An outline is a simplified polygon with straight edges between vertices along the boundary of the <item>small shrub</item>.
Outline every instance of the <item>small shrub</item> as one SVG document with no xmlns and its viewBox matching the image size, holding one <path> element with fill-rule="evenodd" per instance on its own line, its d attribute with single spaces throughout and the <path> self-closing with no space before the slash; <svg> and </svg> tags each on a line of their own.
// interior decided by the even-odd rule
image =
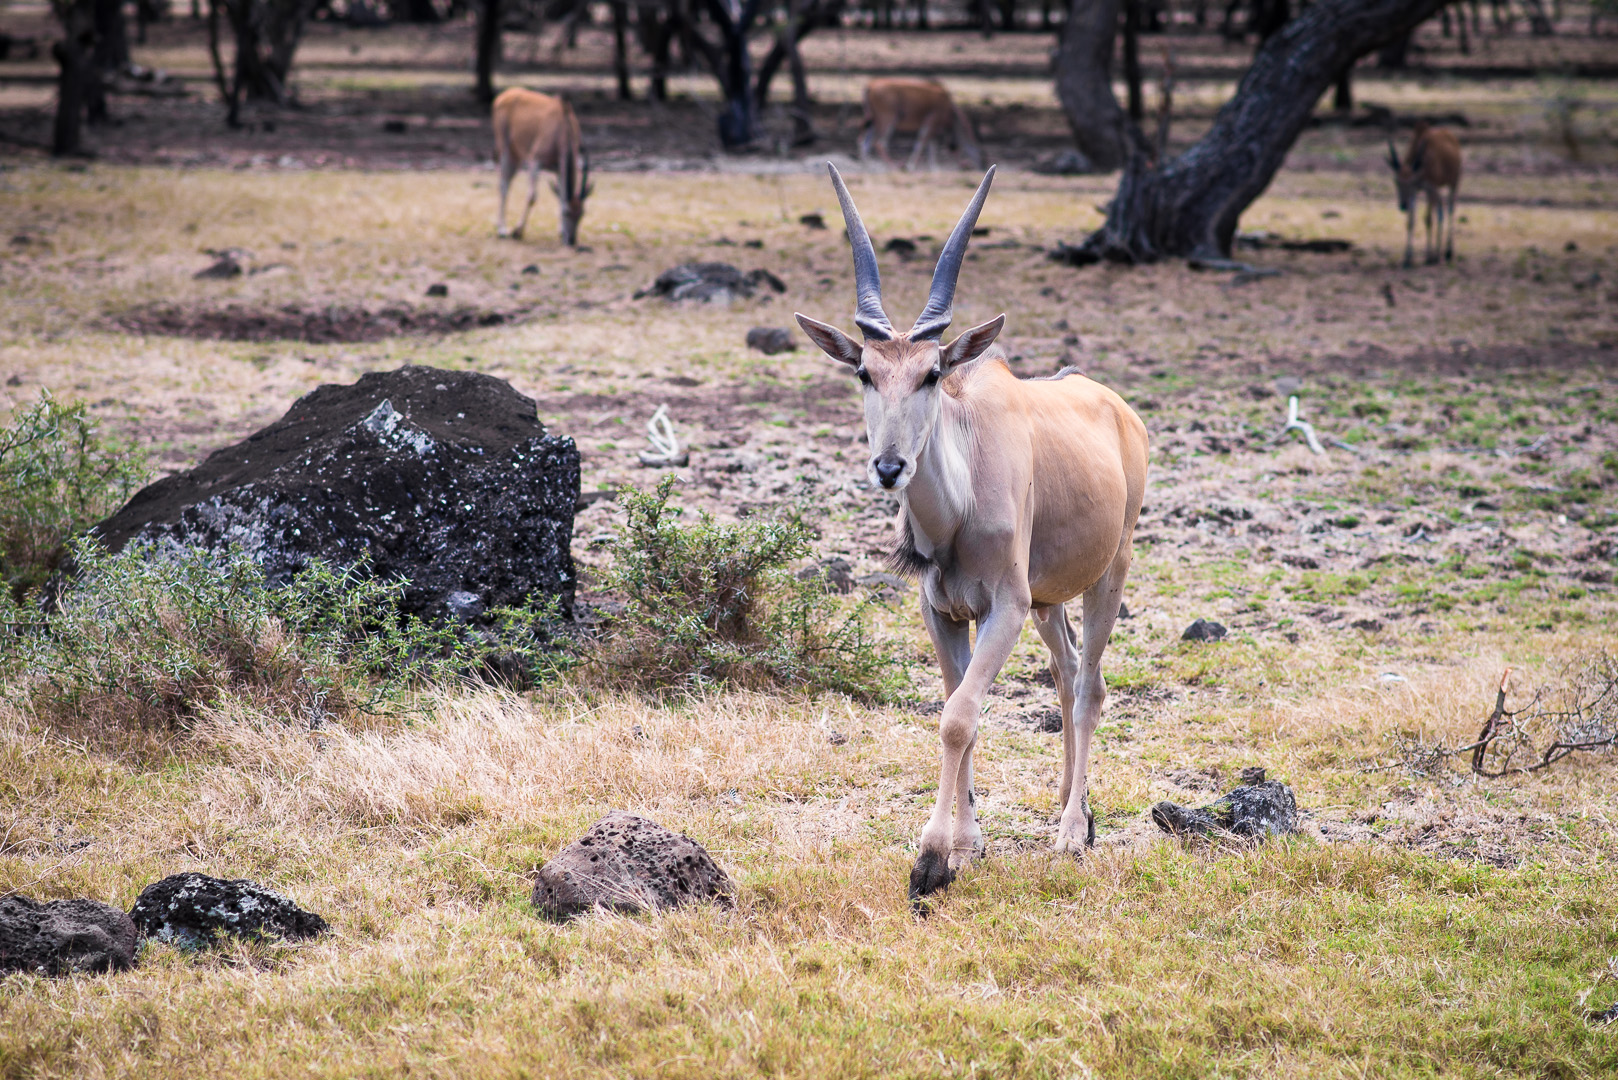
<svg viewBox="0 0 1618 1080">
<path fill-rule="evenodd" d="M 111 555 L 92 540 L 79 539 L 69 553 L 80 575 L 51 611 L 0 596 L 0 618 L 10 631 L 0 636 L 0 677 L 24 693 L 38 712 L 110 723 L 183 726 L 229 696 L 317 727 L 327 715 L 388 711 L 404 705 L 408 690 L 426 683 L 461 679 L 480 670 L 536 672 L 553 662 L 540 643 L 553 607 L 543 602 L 496 610 L 491 630 L 477 631 L 459 625 L 430 625 L 398 611 L 403 585 L 367 577 L 363 565 L 339 571 L 316 563 L 283 587 L 269 586 L 258 563 L 237 550 L 223 557 L 195 549 L 159 553 L 137 544 Z"/>
<path fill-rule="evenodd" d="M 753 687 L 771 684 L 814 691 L 835 690 L 866 699 L 882 699 L 897 691 L 903 678 L 896 655 L 869 636 L 870 615 L 877 601 L 869 597 L 847 604 L 828 593 L 818 581 L 797 579 L 789 566 L 811 554 L 812 527 L 794 512 L 731 525 L 720 523 L 704 512 L 689 527 L 678 523 L 682 510 L 667 505 L 675 479 L 668 477 L 651 494 L 627 489 L 619 496 L 625 521 L 602 584 L 625 599 L 625 609 L 609 621 L 593 659 L 612 684 L 697 689 L 721 683 Z"/>
<path fill-rule="evenodd" d="M 42 583 L 60 562 L 69 536 L 109 515 L 123 503 L 146 476 L 144 459 L 134 447 L 101 437 L 83 402 L 59 403 L 46 392 L 37 402 L 15 414 L 8 425 L 0 428 L 0 573 L 14 598 Z"/>
</svg>

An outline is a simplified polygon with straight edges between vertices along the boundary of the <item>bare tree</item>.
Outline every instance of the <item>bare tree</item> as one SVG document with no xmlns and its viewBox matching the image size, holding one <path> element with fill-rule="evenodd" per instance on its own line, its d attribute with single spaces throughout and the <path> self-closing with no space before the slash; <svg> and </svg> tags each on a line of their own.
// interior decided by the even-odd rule
<svg viewBox="0 0 1618 1080">
<path fill-rule="evenodd" d="M 78 156 L 86 153 L 82 139 L 82 131 L 85 120 L 95 123 L 105 119 L 107 115 L 103 75 L 94 62 L 95 34 L 95 11 L 91 0 L 53 0 L 52 7 L 63 32 L 62 38 L 52 45 L 52 54 L 58 65 L 58 100 L 53 129 L 52 153 L 57 156 Z"/>
<path fill-rule="evenodd" d="M 315 5 L 315 0 L 210 0 L 210 49 L 216 80 L 227 105 L 227 125 L 239 127 L 241 107 L 245 100 L 281 106 L 291 103 L 288 79 L 301 34 Z M 233 68 L 227 77 L 219 47 L 221 12 L 228 23 L 235 43 Z"/>
<path fill-rule="evenodd" d="M 1073 0 L 1058 47 L 1055 78 L 1057 93 L 1072 128 L 1077 149 L 1099 170 L 1117 169 L 1145 145 L 1137 126 L 1128 118 L 1115 97 L 1112 85 L 1113 58 L 1122 0 Z"/>
<path fill-rule="evenodd" d="M 1317 0 L 1261 46 L 1233 99 L 1220 109 L 1209 131 L 1180 157 L 1154 164 L 1139 149 L 1131 154 L 1104 226 L 1077 248 L 1066 248 L 1066 256 L 1079 263 L 1103 259 L 1138 263 L 1166 256 L 1228 259 L 1240 215 L 1267 187 L 1326 90 L 1360 57 L 1394 40 L 1436 13 L 1447 0 Z"/>
</svg>

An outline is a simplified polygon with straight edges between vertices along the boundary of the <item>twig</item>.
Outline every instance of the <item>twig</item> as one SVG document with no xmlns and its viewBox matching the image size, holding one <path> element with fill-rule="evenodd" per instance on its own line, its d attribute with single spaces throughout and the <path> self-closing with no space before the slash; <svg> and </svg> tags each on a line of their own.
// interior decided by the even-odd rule
<svg viewBox="0 0 1618 1080">
<path fill-rule="evenodd" d="M 639 459 L 643 466 L 683 466 L 689 463 L 689 452 L 681 453 L 668 413 L 667 404 L 658 406 L 647 426 L 648 438 L 653 450 L 640 452 Z"/>
<path fill-rule="evenodd" d="M 1312 425 L 1299 417 L 1299 399 L 1297 395 L 1291 395 L 1288 401 L 1288 414 L 1286 424 L 1271 441 L 1272 444 L 1279 442 L 1292 430 L 1298 430 L 1302 432 L 1310 449 L 1316 454 L 1324 456 L 1326 452 L 1319 441 Z"/>
</svg>

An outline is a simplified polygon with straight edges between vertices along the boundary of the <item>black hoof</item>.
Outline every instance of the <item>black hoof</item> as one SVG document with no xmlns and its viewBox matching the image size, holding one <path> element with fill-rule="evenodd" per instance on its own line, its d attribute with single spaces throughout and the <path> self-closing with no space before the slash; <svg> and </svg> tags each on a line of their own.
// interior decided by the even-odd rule
<svg viewBox="0 0 1618 1080">
<path fill-rule="evenodd" d="M 911 872 L 909 886 L 909 898 L 913 905 L 929 895 L 945 888 L 954 880 L 954 872 L 949 868 L 947 855 L 924 851 L 917 860 Z"/>
<path fill-rule="evenodd" d="M 1095 820 L 1093 812 L 1087 810 L 1087 829 L 1086 848 L 1095 846 L 1096 835 Z"/>
</svg>

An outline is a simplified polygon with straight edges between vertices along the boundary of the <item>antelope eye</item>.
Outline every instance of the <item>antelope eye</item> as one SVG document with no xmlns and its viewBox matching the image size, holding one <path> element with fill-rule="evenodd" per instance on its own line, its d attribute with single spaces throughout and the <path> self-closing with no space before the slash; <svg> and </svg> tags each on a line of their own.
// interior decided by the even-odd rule
<svg viewBox="0 0 1618 1080">
<path fill-rule="evenodd" d="M 868 386 L 872 386 L 872 379 L 867 369 L 862 366 L 856 369 L 855 373 L 862 384 Z"/>
<path fill-rule="evenodd" d="M 924 385 L 928 387 L 934 386 L 939 382 L 941 375 L 938 369 L 934 368 L 928 372 L 924 379 Z"/>
</svg>

